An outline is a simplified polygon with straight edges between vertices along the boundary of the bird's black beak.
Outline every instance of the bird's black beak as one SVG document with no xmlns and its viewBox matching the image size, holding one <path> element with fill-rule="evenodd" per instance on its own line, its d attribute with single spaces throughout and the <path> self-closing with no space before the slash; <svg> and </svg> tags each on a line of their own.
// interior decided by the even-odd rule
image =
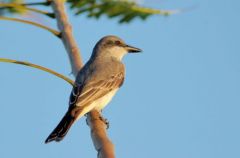
<svg viewBox="0 0 240 158">
<path fill-rule="evenodd" d="M 138 48 L 128 45 L 125 45 L 126 50 L 130 53 L 137 53 L 142 52 L 142 50 Z"/>
</svg>

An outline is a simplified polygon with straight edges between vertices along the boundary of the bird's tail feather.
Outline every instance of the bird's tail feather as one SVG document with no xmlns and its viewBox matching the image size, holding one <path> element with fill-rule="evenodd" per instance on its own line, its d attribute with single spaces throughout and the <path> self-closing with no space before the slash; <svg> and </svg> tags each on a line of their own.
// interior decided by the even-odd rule
<svg viewBox="0 0 240 158">
<path fill-rule="evenodd" d="M 57 126 L 48 137 L 45 141 L 45 143 L 48 143 L 52 141 L 56 141 L 58 142 L 62 140 L 67 133 L 74 122 L 75 122 L 76 118 L 72 116 L 71 115 L 68 111 Z"/>
</svg>

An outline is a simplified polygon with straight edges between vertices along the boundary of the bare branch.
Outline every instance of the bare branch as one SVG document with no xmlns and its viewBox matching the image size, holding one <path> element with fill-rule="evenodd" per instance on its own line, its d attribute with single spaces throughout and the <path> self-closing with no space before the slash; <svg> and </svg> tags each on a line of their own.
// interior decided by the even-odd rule
<svg viewBox="0 0 240 158">
<path fill-rule="evenodd" d="M 106 125 L 100 118 L 101 118 L 101 114 L 97 111 L 96 110 L 92 110 L 87 116 L 87 122 L 89 126 L 91 129 L 91 134 L 92 140 L 94 144 L 96 151 L 98 151 L 98 158 L 113 158 L 115 157 L 114 150 L 114 146 L 113 144 L 107 136 Z"/>
<path fill-rule="evenodd" d="M 69 57 L 72 69 L 72 73 L 76 76 L 78 72 L 81 68 L 83 65 L 83 63 L 80 55 L 80 51 L 75 40 L 73 36 L 72 29 L 72 28 L 69 22 L 68 21 L 68 17 L 67 17 L 64 5 L 64 0 L 56 0 L 52 1 L 52 7 L 54 11 L 57 21 L 58 27 L 61 32 L 62 38 L 61 38 L 62 40 Z"/>
<path fill-rule="evenodd" d="M 64 80 L 69 83 L 69 84 L 73 86 L 74 85 L 74 81 L 65 76 L 50 69 L 42 66 L 27 62 L 15 60 L 3 58 L 0 58 L 0 62 L 4 62 L 9 63 L 18 64 L 27 66 L 41 70 L 47 72 L 56 76 Z"/>
<path fill-rule="evenodd" d="M 41 24 L 36 23 L 31 21 L 19 19 L 17 18 L 13 18 L 0 16 L 0 20 L 3 20 L 14 21 L 23 23 L 33 25 L 46 30 L 50 32 L 56 36 L 60 38 L 61 37 L 61 33 L 53 29 L 48 27 Z"/>
</svg>

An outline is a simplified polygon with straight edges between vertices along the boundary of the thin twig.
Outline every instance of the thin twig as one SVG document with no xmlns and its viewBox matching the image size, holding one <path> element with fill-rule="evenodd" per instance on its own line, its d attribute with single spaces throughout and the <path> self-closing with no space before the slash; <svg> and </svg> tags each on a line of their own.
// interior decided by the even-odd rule
<svg viewBox="0 0 240 158">
<path fill-rule="evenodd" d="M 3 20 L 14 21 L 23 23 L 33 25 L 46 30 L 50 32 L 56 36 L 60 38 L 61 37 L 61 33 L 53 29 L 48 27 L 41 24 L 26 20 L 19 19 L 17 18 L 13 18 L 0 16 L 0 20 Z"/>
<path fill-rule="evenodd" d="M 0 58 L 0 62 L 4 62 L 9 63 L 18 64 L 27 66 L 41 70 L 47 72 L 56 76 L 64 80 L 69 83 L 69 84 L 73 86 L 74 85 L 74 81 L 65 76 L 60 74 L 61 73 L 57 73 L 57 72 L 45 67 L 38 65 L 28 62 L 21 61 L 10 59 L 4 58 Z"/>
<path fill-rule="evenodd" d="M 21 5 L 26 6 L 34 6 L 38 5 L 49 6 L 50 5 L 50 1 L 46 1 L 44 2 L 33 2 L 25 3 L 21 3 Z"/>
</svg>

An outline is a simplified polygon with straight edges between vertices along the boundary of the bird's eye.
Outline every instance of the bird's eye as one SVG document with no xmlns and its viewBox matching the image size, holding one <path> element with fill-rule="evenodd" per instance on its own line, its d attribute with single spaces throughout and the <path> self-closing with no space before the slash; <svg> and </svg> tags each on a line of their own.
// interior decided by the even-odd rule
<svg viewBox="0 0 240 158">
<path fill-rule="evenodd" d="M 117 45 L 120 45 L 122 43 L 119 41 L 115 41 L 116 46 Z"/>
<path fill-rule="evenodd" d="M 113 41 L 109 41 L 108 40 L 107 45 L 112 45 L 113 43 Z"/>
</svg>

